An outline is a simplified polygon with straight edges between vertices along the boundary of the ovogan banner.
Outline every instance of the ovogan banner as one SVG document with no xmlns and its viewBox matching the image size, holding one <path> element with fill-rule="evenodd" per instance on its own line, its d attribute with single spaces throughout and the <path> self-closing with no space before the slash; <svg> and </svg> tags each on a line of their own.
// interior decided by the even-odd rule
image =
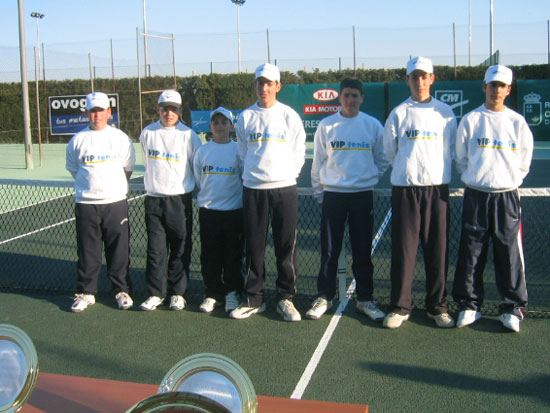
<svg viewBox="0 0 550 413">
<path fill-rule="evenodd" d="M 50 131 L 51 135 L 74 135 L 89 125 L 89 121 L 86 109 L 86 95 L 72 95 L 70 96 L 52 96 L 48 97 L 49 103 Z M 110 100 L 111 110 L 112 114 L 108 122 L 109 125 L 119 128 L 119 118 L 118 114 L 119 102 L 119 95 L 116 93 L 107 94 Z"/>
</svg>

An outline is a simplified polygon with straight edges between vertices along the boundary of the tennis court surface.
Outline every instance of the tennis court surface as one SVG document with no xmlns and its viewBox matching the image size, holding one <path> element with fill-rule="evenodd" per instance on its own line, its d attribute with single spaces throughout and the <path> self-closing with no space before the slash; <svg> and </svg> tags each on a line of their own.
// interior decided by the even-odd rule
<svg viewBox="0 0 550 413">
<path fill-rule="evenodd" d="M 200 245 L 196 226 L 193 246 L 192 275 L 188 297 L 189 309 L 182 312 L 170 312 L 164 308 L 152 313 L 133 310 L 125 312 L 117 310 L 106 277 L 101 278 L 99 303 L 79 315 L 68 312 L 75 283 L 76 254 L 71 183 L 63 177 L 63 160 L 45 160 L 59 164 L 52 176 L 58 181 L 40 182 L 0 180 L 0 253 L 2 265 L 0 272 L 0 322 L 20 326 L 31 336 L 37 348 L 42 371 L 54 373 L 158 384 L 168 369 L 180 359 L 197 352 L 213 352 L 226 355 L 238 362 L 250 376 L 258 394 L 363 404 L 369 404 L 371 411 L 458 411 L 466 408 L 472 411 L 508 410 L 535 411 L 550 409 L 550 364 L 546 349 L 550 333 L 550 293 L 548 241 L 549 189 L 522 190 L 524 243 L 530 301 L 528 317 L 520 334 L 505 332 L 495 316 L 498 302 L 492 265 L 486 269 L 487 302 L 483 319 L 472 328 L 439 330 L 426 317 L 423 309 L 424 273 L 421 252 L 417 260 L 414 291 L 416 308 L 410 321 L 396 331 L 387 330 L 356 313 L 353 298 L 318 321 L 284 323 L 274 310 L 274 287 L 275 269 L 272 249 L 268 250 L 268 312 L 242 321 L 231 320 L 221 311 L 209 315 L 198 312 L 202 291 L 199 261 Z M 299 295 L 296 300 L 298 309 L 304 314 L 314 296 L 319 259 L 319 211 L 307 189 L 302 189 L 299 203 Z M 387 220 L 390 204 L 387 188 L 377 191 L 375 226 L 378 232 L 374 245 L 375 297 L 383 306 L 389 300 L 390 224 Z M 131 273 L 136 303 L 146 297 L 144 275 L 146 242 L 141 181 L 135 178 L 130 195 L 131 221 Z M 460 194 L 459 190 L 452 198 L 451 250 L 449 284 L 453 278 L 460 221 Z M 532 172 L 535 180 L 546 183 L 544 157 Z M 20 168 L 18 176 L 29 179 L 39 168 L 30 174 Z M 348 274 L 347 287 L 352 280 Z"/>
</svg>

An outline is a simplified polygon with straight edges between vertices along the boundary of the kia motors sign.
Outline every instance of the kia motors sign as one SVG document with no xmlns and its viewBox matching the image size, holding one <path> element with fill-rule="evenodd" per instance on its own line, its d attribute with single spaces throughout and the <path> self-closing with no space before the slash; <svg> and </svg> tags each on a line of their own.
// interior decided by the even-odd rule
<svg viewBox="0 0 550 413">
<path fill-rule="evenodd" d="M 68 96 L 52 96 L 48 97 L 49 105 L 50 131 L 51 135 L 73 135 L 89 125 L 89 121 L 86 109 L 86 95 L 70 95 Z M 119 101 L 119 95 L 116 93 L 106 94 L 109 97 L 111 109 L 111 115 L 108 122 L 109 125 L 119 128 L 119 119 L 118 115 Z"/>
<path fill-rule="evenodd" d="M 337 90 L 333 89 L 323 88 L 324 89 L 319 89 L 314 92 L 313 93 L 313 98 L 318 101 L 323 102 L 327 102 L 335 100 L 339 97 L 339 93 Z"/>
<path fill-rule="evenodd" d="M 297 85 L 284 85 L 280 93 L 278 94 L 277 99 L 293 108 L 300 116 L 307 135 L 307 141 L 313 141 L 314 134 L 320 121 L 326 116 L 337 113 L 340 109 L 339 94 L 339 84 L 299 84 Z M 382 122 L 384 121 L 384 83 L 379 82 L 375 83 L 363 83 L 363 86 L 365 98 L 361 106 L 360 110 L 374 116 Z"/>
</svg>

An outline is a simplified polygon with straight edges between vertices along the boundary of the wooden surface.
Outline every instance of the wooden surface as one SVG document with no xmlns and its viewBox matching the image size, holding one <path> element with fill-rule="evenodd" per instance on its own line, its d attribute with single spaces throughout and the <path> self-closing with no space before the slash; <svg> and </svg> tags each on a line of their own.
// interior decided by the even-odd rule
<svg viewBox="0 0 550 413">
<path fill-rule="evenodd" d="M 125 411 L 141 400 L 157 393 L 158 386 L 154 385 L 70 376 L 59 375 L 39 372 L 36 386 L 30 398 L 25 404 L 20 413 L 51 413 L 55 412 L 80 413 L 120 413 Z M 367 413 L 369 408 L 365 405 L 359 405 L 303 400 L 296 400 L 265 396 L 258 396 L 259 413 Z"/>
</svg>

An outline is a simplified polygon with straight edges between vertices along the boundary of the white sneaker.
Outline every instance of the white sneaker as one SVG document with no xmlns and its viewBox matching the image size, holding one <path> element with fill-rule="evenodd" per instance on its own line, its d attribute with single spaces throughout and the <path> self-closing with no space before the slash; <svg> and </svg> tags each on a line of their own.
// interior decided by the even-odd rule
<svg viewBox="0 0 550 413">
<path fill-rule="evenodd" d="M 295 307 L 292 301 L 288 299 L 284 299 L 279 301 L 277 305 L 277 312 L 283 316 L 284 321 L 301 321 L 301 316 Z"/>
<path fill-rule="evenodd" d="M 239 299 L 237 294 L 234 290 L 225 296 L 225 312 L 230 312 L 237 308 L 239 305 Z"/>
<path fill-rule="evenodd" d="M 357 301 L 356 306 L 357 311 L 368 316 L 374 321 L 381 321 L 385 317 L 385 313 L 380 310 L 377 306 L 374 301 Z"/>
<path fill-rule="evenodd" d="M 118 308 L 122 310 L 126 310 L 132 307 L 133 305 L 133 301 L 129 294 L 125 292 L 118 292 L 115 297 L 117 301 L 118 307 Z"/>
<path fill-rule="evenodd" d="M 318 297 L 313 301 L 312 306 L 306 313 L 306 318 L 315 320 L 320 319 L 322 315 L 332 307 L 332 301 L 329 301 L 323 297 Z"/>
<path fill-rule="evenodd" d="M 74 302 L 73 303 L 71 307 L 71 311 L 74 312 L 80 312 L 84 310 L 89 306 L 95 304 L 95 296 L 90 294 L 75 294 Z"/>
<path fill-rule="evenodd" d="M 436 325 L 441 328 L 451 328 L 455 326 L 455 323 L 452 317 L 447 313 L 442 313 L 435 315 L 428 312 L 427 313 L 427 317 L 435 321 Z"/>
<path fill-rule="evenodd" d="M 213 311 L 217 304 L 217 300 L 213 298 L 209 297 L 208 297 L 203 300 L 203 301 L 199 307 L 200 311 L 204 312 L 209 313 Z"/>
<path fill-rule="evenodd" d="M 179 295 L 172 295 L 170 301 L 169 309 L 177 311 L 182 310 L 186 307 L 186 302 L 183 296 Z"/>
<path fill-rule="evenodd" d="M 479 312 L 475 310 L 467 309 L 469 310 L 464 310 L 459 312 L 458 321 L 457 319 L 456 327 L 459 328 L 467 326 L 472 324 L 481 318 L 482 318 L 482 314 Z"/>
<path fill-rule="evenodd" d="M 515 332 L 519 332 L 520 330 L 520 326 L 522 319 L 516 315 L 507 313 L 504 313 L 499 316 L 499 319 L 503 325 L 505 327 Z"/>
<path fill-rule="evenodd" d="M 399 328 L 403 323 L 404 322 L 408 320 L 410 315 L 408 314 L 402 315 L 394 312 L 390 312 L 384 319 L 383 321 L 383 325 L 384 327 L 392 329 Z"/>
<path fill-rule="evenodd" d="M 156 309 L 159 305 L 163 303 L 164 299 L 157 296 L 150 296 L 149 298 L 140 305 L 141 310 L 148 311 L 152 311 Z"/>
<path fill-rule="evenodd" d="M 265 303 L 262 303 L 262 305 L 258 307 L 250 307 L 245 305 L 241 305 L 235 309 L 230 312 L 230 317 L 234 319 L 245 319 L 251 316 L 251 315 L 263 312 L 266 308 Z"/>
</svg>

